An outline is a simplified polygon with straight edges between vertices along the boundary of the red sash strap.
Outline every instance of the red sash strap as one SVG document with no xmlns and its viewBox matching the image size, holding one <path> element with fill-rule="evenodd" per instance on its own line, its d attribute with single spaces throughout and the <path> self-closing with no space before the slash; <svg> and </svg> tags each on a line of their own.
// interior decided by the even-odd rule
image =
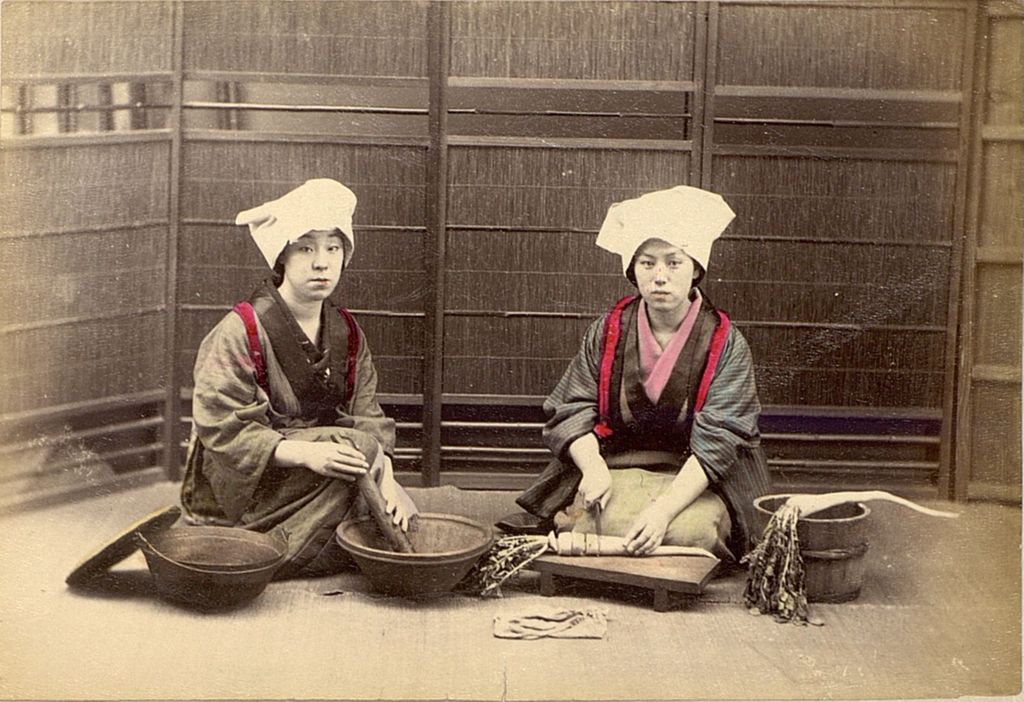
<svg viewBox="0 0 1024 702">
<path fill-rule="evenodd" d="M 717 310 L 720 322 L 712 336 L 709 349 L 708 359 L 698 391 L 694 407 L 695 412 L 700 411 L 705 403 L 708 392 L 716 371 L 717 365 L 725 344 L 731 324 L 729 317 L 723 310 Z"/>
<path fill-rule="evenodd" d="M 266 373 L 266 365 L 259 338 L 255 312 L 251 303 L 247 301 L 236 303 L 233 310 L 243 321 L 245 327 L 250 357 L 253 363 L 256 382 L 269 396 L 269 384 Z"/>
<path fill-rule="evenodd" d="M 345 404 L 349 404 L 354 394 L 356 371 L 356 367 L 360 342 L 358 326 L 350 313 L 346 309 L 338 307 L 339 312 L 344 319 L 348 327 L 348 339 Z"/>
<path fill-rule="evenodd" d="M 254 371 L 256 382 L 269 396 L 270 392 L 269 384 L 266 372 L 266 364 L 259 337 L 255 311 L 251 303 L 247 301 L 243 301 L 236 304 L 232 310 L 241 317 L 245 327 L 250 357 L 254 365 Z M 346 379 L 346 387 L 345 404 L 349 403 L 354 395 L 356 367 L 360 343 L 358 327 L 352 315 L 345 308 L 338 308 L 340 313 L 348 328 Z"/>
<path fill-rule="evenodd" d="M 595 434 L 600 438 L 608 438 L 614 433 L 610 425 L 610 412 L 611 402 L 610 398 L 612 373 L 616 351 L 621 333 L 621 320 L 623 312 L 626 306 L 635 300 L 637 296 L 627 296 L 617 302 L 606 320 L 603 332 L 602 354 L 599 371 L 598 404 L 599 422 L 594 428 Z"/>
</svg>

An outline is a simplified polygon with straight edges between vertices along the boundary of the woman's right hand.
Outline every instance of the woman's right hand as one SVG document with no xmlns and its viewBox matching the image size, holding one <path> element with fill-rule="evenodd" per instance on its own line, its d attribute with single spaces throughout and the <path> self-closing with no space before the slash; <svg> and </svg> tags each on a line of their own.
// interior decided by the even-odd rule
<svg viewBox="0 0 1024 702">
<path fill-rule="evenodd" d="M 606 462 L 600 452 L 599 444 L 594 433 L 588 433 L 576 439 L 568 448 L 569 455 L 582 474 L 582 478 L 577 492 L 583 503 L 583 507 L 588 510 L 592 509 L 595 504 L 600 504 L 601 510 L 605 507 L 611 495 L 611 474 Z"/>
<path fill-rule="evenodd" d="M 600 504 L 600 508 L 604 509 L 611 495 L 612 480 L 610 470 L 602 460 L 601 463 L 589 466 L 585 469 L 581 468 L 583 475 L 577 491 L 582 500 L 583 509 L 591 510 L 595 504 Z"/>
<path fill-rule="evenodd" d="M 274 455 L 278 464 L 289 467 L 304 467 L 326 477 L 351 481 L 367 472 L 369 465 L 364 455 L 350 444 L 322 441 L 283 440 L 279 443 Z"/>
</svg>

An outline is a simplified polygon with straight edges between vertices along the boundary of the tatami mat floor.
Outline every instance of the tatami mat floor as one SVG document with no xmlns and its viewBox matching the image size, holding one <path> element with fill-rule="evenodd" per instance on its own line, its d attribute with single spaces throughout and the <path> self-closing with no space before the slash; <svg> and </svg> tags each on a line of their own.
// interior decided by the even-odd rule
<svg viewBox="0 0 1024 702">
<path fill-rule="evenodd" d="M 956 505 L 960 520 L 935 520 L 886 504 L 873 505 L 868 571 L 861 597 L 854 603 L 812 606 L 823 627 L 799 627 L 749 615 L 740 604 L 742 573 L 713 581 L 699 600 L 664 613 L 653 612 L 647 592 L 572 586 L 551 599 L 539 596 L 534 576 L 505 589 L 505 598 L 482 600 L 454 595 L 415 601 L 375 595 L 358 573 L 320 579 L 274 583 L 249 607 L 227 614 L 203 615 L 175 608 L 154 598 L 141 554 L 136 553 L 117 568 L 122 586 L 109 591 L 84 593 L 67 589 L 63 578 L 84 555 L 142 515 L 176 501 L 177 486 L 167 483 L 43 510 L 0 517 L 0 597 L 0 697 L 7 699 L 474 699 L 497 700 L 570 699 L 867 699 L 1010 695 L 1020 690 L 1021 654 L 1020 509 L 989 504 Z M 607 607 L 609 623 L 604 639 L 515 641 L 494 638 L 491 625 L 495 614 L 521 612 L 550 603 Z M 423 511 L 446 511 L 490 521 L 514 509 L 511 494 L 436 489 L 413 491 Z"/>
</svg>

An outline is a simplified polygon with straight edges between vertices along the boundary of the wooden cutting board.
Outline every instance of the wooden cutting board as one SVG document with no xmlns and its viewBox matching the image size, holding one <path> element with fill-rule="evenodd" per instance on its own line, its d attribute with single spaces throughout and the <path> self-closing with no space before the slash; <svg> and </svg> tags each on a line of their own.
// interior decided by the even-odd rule
<svg viewBox="0 0 1024 702">
<path fill-rule="evenodd" d="M 670 607 L 669 593 L 673 592 L 693 596 L 700 595 L 720 564 L 720 559 L 698 556 L 664 556 L 642 557 L 620 556 L 570 556 L 544 555 L 532 562 L 531 568 L 541 573 L 540 590 L 542 595 L 548 596 L 555 595 L 557 578 L 566 578 L 614 583 L 642 588 L 653 592 L 653 604 L 655 611 L 666 611 Z"/>
</svg>

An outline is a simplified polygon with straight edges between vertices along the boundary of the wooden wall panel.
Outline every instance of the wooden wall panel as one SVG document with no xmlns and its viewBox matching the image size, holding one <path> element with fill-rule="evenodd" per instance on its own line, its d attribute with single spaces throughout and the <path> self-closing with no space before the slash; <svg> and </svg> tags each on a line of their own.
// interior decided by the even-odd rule
<svg viewBox="0 0 1024 702">
<path fill-rule="evenodd" d="M 185 54 L 186 71 L 223 71 L 333 75 L 386 76 L 426 76 L 426 2 L 407 0 L 365 2 L 361 0 L 284 2 L 278 1 L 241 4 L 229 1 L 185 3 L 185 32 L 188 50 Z"/>
<path fill-rule="evenodd" d="M 949 9 L 875 6 L 843 7 L 783 5 L 721 4 L 719 24 L 720 28 L 717 57 L 718 83 L 724 85 L 809 86 L 851 89 L 904 90 L 908 89 L 955 90 L 959 85 L 963 60 L 961 48 L 965 27 L 963 3 L 950 2 Z"/>
<path fill-rule="evenodd" d="M 115 74 L 171 71 L 172 29 L 173 2 L 78 2 L 43 0 L 11 0 L 4 3 L 0 60 L 5 76 L 62 76 L 80 74 Z"/>
<path fill-rule="evenodd" d="M 972 458 L 969 467 L 969 495 L 982 497 L 991 496 L 991 486 L 1002 486 L 1003 492 L 995 495 L 1012 499 L 1015 494 L 1018 501 L 1022 475 L 1021 471 L 1022 461 L 1020 436 L 1022 423 L 1020 385 L 1000 382 L 976 381 L 973 390 L 973 424 L 971 428 Z"/>
<path fill-rule="evenodd" d="M 984 4 L 979 33 L 981 61 L 977 80 L 982 89 L 973 137 L 973 189 L 970 199 L 969 238 L 965 253 L 965 289 L 961 338 L 954 494 L 959 497 L 1008 499 L 1019 503 L 1021 496 L 1021 421 L 1022 257 L 1024 253 L 1024 103 L 1024 9 L 1019 4 L 993 0 Z"/>
<path fill-rule="evenodd" d="M 1000 366 L 1019 369 L 1021 365 L 1022 311 L 1021 300 L 1022 286 L 1020 266 L 983 264 L 978 269 L 975 292 L 975 333 L 974 362 L 979 365 Z"/>
<path fill-rule="evenodd" d="M 978 238 L 978 247 L 1012 247 L 1020 245 L 1020 233 L 1024 220 L 1024 204 L 1021 197 L 1020 183 L 1009 176 L 1024 172 L 1024 147 L 1018 137 L 1016 143 L 1009 141 L 988 142 L 982 147 L 983 170 L 980 197 L 980 216 Z M 1019 72 L 1018 77 L 1024 78 Z"/>
<path fill-rule="evenodd" d="M 631 2 L 526 2 L 490 1 L 454 3 L 452 9 L 451 75 L 517 78 L 555 78 L 581 80 L 648 81 L 684 81 L 693 78 L 694 26 L 695 3 Z"/>
</svg>

